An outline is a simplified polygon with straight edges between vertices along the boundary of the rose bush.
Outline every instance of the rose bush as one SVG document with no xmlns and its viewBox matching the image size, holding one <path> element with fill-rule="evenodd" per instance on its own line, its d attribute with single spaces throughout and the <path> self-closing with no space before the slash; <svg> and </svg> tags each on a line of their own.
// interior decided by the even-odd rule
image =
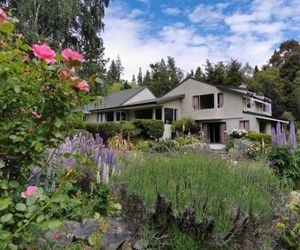
<svg viewBox="0 0 300 250">
<path fill-rule="evenodd" d="M 0 123 L 0 158 L 4 160 L 7 171 L 6 176 L 19 172 L 20 168 L 40 161 L 41 154 L 46 147 L 55 147 L 65 136 L 69 129 L 69 124 L 77 119 L 81 119 L 82 113 L 78 112 L 78 106 L 92 100 L 87 94 L 89 91 L 89 85 L 87 81 L 82 79 L 76 75 L 76 68 L 80 68 L 84 57 L 77 52 L 70 49 L 66 49 L 60 54 L 51 49 L 47 44 L 36 44 L 29 46 L 22 41 L 23 34 L 13 34 L 14 24 L 2 9 L 0 9 L 0 111 L 1 118 Z"/>
</svg>

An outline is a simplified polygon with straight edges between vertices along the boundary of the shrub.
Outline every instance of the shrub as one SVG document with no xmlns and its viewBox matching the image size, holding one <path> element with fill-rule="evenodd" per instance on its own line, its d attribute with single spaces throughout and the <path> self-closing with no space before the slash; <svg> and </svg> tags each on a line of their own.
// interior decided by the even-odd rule
<svg viewBox="0 0 300 250">
<path fill-rule="evenodd" d="M 228 132 L 229 137 L 232 138 L 242 138 L 244 137 L 248 134 L 247 130 L 238 128 L 234 129 L 233 129 Z"/>
<path fill-rule="evenodd" d="M 196 131 L 196 123 L 194 119 L 190 118 L 183 118 L 173 122 L 172 125 L 172 129 L 174 132 L 177 131 L 181 133 L 183 133 L 187 134 L 187 133 Z"/>
<path fill-rule="evenodd" d="M 181 146 L 193 144 L 199 143 L 199 140 L 197 138 L 190 136 L 186 136 L 188 137 L 178 137 L 175 139 L 179 144 L 179 146 Z"/>
<path fill-rule="evenodd" d="M 262 141 L 266 144 L 270 145 L 272 142 L 272 136 L 270 134 L 254 132 L 252 131 L 247 134 L 247 138 L 252 141 L 262 143 Z"/>
<path fill-rule="evenodd" d="M 42 154 L 46 147 L 55 147 L 61 142 L 70 129 L 69 124 L 75 120 L 81 118 L 82 114 L 75 108 L 82 104 L 86 103 L 92 99 L 85 93 L 89 91 L 87 82 L 77 77 L 75 71 L 75 67 L 81 67 L 81 61 L 66 61 L 62 54 L 57 54 L 46 44 L 35 44 L 31 46 L 25 44 L 22 37 L 13 33 L 14 28 L 13 19 L 8 19 L 8 22 L 0 22 L 0 42 L 1 46 L 0 55 L 0 82 L 1 86 L 0 91 L 0 114 L 1 118 L 0 125 L 0 158 L 4 159 L 10 172 L 14 169 L 17 174 L 19 167 L 31 164 L 34 161 L 39 161 Z"/>
<path fill-rule="evenodd" d="M 141 133 L 139 129 L 138 129 L 130 122 L 121 122 L 121 131 L 124 137 L 127 138 L 133 139 L 137 139 L 137 138 L 140 134 Z"/>
<path fill-rule="evenodd" d="M 133 120 L 132 123 L 140 132 L 140 137 L 142 137 L 144 139 L 157 139 L 162 137 L 164 132 L 164 125 L 162 121 L 156 120 L 140 119 L 136 119 L 138 120 Z"/>
<path fill-rule="evenodd" d="M 86 126 L 86 130 L 94 135 L 98 134 L 102 137 L 105 142 L 110 138 L 111 138 L 120 133 L 122 127 L 120 123 L 111 122 L 108 122 L 104 123 L 87 123 Z"/>
<path fill-rule="evenodd" d="M 299 148 L 292 152 L 289 146 L 289 145 L 280 145 L 273 147 L 269 154 L 268 158 L 271 162 L 271 166 L 279 176 L 293 180 L 294 182 L 298 180 L 300 177 L 300 150 Z"/>
</svg>

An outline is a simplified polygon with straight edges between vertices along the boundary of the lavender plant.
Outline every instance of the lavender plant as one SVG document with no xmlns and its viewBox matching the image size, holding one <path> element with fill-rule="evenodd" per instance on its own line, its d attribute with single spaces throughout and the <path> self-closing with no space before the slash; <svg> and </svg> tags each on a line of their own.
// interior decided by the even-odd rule
<svg viewBox="0 0 300 250">
<path fill-rule="evenodd" d="M 94 136 L 88 133 L 80 133 L 71 137 L 67 137 L 64 143 L 54 150 L 48 150 L 47 170 L 44 182 L 44 189 L 48 192 L 50 188 L 53 193 L 60 179 L 60 174 L 63 169 L 70 168 L 78 169 L 85 165 L 91 167 L 96 183 L 103 183 L 107 184 L 109 181 L 110 174 L 119 174 L 123 169 L 125 164 L 122 160 L 128 154 L 125 152 L 120 152 L 106 148 L 101 137 L 97 134 Z M 33 168 L 30 178 L 30 183 L 39 184 L 41 172 L 39 168 Z"/>
</svg>

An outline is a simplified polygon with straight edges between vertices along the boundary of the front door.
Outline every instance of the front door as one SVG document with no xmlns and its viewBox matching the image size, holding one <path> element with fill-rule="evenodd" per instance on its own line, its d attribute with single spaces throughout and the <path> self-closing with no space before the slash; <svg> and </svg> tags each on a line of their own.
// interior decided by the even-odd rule
<svg viewBox="0 0 300 250">
<path fill-rule="evenodd" d="M 204 124 L 206 135 L 206 140 L 210 143 L 224 143 L 225 138 L 224 137 L 224 133 L 226 128 L 226 124 L 224 123 L 208 123 Z"/>
</svg>

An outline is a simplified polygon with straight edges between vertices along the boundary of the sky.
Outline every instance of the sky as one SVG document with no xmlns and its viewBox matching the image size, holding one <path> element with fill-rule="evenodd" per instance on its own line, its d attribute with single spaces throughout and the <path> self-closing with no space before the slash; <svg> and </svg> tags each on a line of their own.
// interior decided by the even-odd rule
<svg viewBox="0 0 300 250">
<path fill-rule="evenodd" d="M 174 57 L 177 65 L 186 73 L 198 66 L 204 66 L 206 59 L 216 63 L 220 61 L 226 62 L 232 59 L 236 59 L 243 63 L 248 63 L 252 66 L 261 66 L 265 64 L 281 42 L 290 39 L 300 40 L 300 0 L 233 0 L 229 1 L 205 0 L 111 0 L 110 6 L 107 8 L 104 20 L 105 26 L 102 36 L 105 48 L 105 56 L 113 60 L 119 55 L 125 69 L 122 77 L 130 82 L 133 74 L 137 75 L 140 66 L 144 74 L 149 69 L 149 65 L 169 56 Z"/>
</svg>

